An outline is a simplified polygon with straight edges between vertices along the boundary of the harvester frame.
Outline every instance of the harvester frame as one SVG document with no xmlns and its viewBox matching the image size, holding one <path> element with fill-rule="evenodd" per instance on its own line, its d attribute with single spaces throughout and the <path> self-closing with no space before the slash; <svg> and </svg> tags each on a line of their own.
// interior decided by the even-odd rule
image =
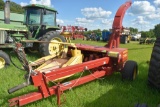
<svg viewBox="0 0 160 107">
<path fill-rule="evenodd" d="M 129 1 L 122 5 L 121 5 L 116 14 L 115 17 L 112 28 L 113 28 L 113 31 L 111 35 L 112 35 L 108 44 L 103 47 L 93 46 L 81 44 L 77 44 L 69 46 L 67 54 L 70 55 L 72 50 L 78 50 L 82 53 L 84 58 L 82 63 L 77 64 L 69 66 L 62 68 L 52 69 L 46 72 L 32 71 L 32 70 L 28 73 L 31 75 L 29 75 L 31 82 L 31 84 L 38 88 L 38 91 L 23 95 L 9 100 L 10 106 L 16 106 L 14 105 L 22 106 L 29 103 L 45 98 L 46 98 L 52 95 L 56 95 L 57 97 L 57 103 L 59 106 L 61 102 L 60 97 L 63 92 L 64 91 L 88 82 L 95 80 L 95 79 L 109 75 L 116 71 L 118 71 L 122 73 L 122 78 L 131 80 L 135 79 L 135 78 L 137 74 L 137 63 L 133 61 L 127 61 L 128 57 L 128 51 L 127 49 L 119 48 L 119 42 L 121 31 L 123 30 L 122 23 L 123 18 L 126 11 L 131 5 L 132 1 Z M 53 86 L 49 87 L 47 84 L 49 81 L 52 82 L 60 78 L 61 78 L 81 72 L 82 73 L 86 71 L 86 70 L 90 70 L 91 74 L 72 80 L 65 82 L 59 82 Z M 24 83 L 24 84 L 19 85 L 11 89 L 9 89 L 9 93 L 11 93 L 20 89 L 28 85 L 28 84 Z M 17 49 L 21 49 L 21 45 L 17 44 Z"/>
</svg>

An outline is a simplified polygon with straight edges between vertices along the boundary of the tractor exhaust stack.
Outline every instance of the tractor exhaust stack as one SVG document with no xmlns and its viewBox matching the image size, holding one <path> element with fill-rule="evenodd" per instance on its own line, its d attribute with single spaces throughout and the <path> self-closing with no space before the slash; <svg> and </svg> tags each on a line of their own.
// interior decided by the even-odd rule
<svg viewBox="0 0 160 107">
<path fill-rule="evenodd" d="M 10 24 L 10 0 L 6 0 L 4 10 L 4 23 L 9 24 Z"/>
</svg>

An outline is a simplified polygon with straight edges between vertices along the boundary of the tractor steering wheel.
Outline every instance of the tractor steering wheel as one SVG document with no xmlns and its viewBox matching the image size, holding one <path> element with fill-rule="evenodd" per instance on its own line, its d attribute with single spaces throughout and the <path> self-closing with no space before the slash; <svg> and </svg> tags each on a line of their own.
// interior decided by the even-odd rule
<svg viewBox="0 0 160 107">
<path fill-rule="evenodd" d="M 32 19 L 30 19 L 29 21 L 29 25 L 30 24 L 36 23 L 36 21 Z"/>
</svg>

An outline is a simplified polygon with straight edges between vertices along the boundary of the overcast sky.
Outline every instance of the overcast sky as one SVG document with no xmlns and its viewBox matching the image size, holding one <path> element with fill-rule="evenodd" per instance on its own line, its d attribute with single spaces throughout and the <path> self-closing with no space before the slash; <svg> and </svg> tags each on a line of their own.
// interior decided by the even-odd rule
<svg viewBox="0 0 160 107">
<path fill-rule="evenodd" d="M 117 10 L 120 6 L 121 5 L 127 1 L 128 0 L 11 0 L 21 5 L 22 6 L 29 4 L 41 4 L 49 6 L 54 8 L 58 11 L 57 18 L 57 23 L 61 25 L 67 25 L 82 26 L 92 30 L 95 29 L 110 29 L 112 26 L 113 21 L 115 14 Z M 145 31 L 151 29 L 153 29 L 155 25 L 160 23 L 160 0 L 132 0 L 132 5 L 128 10 L 123 21 L 123 26 L 126 27 L 131 27 L 138 28 L 140 32 L 141 30 Z"/>
</svg>

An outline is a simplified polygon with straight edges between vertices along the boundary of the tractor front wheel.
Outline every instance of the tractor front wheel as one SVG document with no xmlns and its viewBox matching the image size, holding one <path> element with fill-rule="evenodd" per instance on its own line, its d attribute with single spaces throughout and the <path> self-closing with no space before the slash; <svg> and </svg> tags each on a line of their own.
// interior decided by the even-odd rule
<svg viewBox="0 0 160 107">
<path fill-rule="evenodd" d="M 7 54 L 1 50 L 0 51 L 0 69 L 1 69 L 9 65 L 10 65 L 10 60 L 8 54 Z"/>
<path fill-rule="evenodd" d="M 42 56 L 47 56 L 48 55 L 57 53 L 61 51 L 65 46 L 64 44 L 59 44 L 55 42 L 66 42 L 65 38 L 62 36 L 61 36 L 59 32 L 55 31 L 51 31 L 47 33 L 46 33 L 41 40 L 42 41 L 44 41 L 44 43 L 41 43 L 39 47 L 39 50 Z M 54 42 L 56 43 L 51 43 Z"/>
<path fill-rule="evenodd" d="M 126 62 L 123 69 L 122 70 L 122 79 L 133 80 L 135 79 L 138 73 L 138 66 L 136 62 L 134 61 L 130 61 L 130 60 Z"/>
</svg>

